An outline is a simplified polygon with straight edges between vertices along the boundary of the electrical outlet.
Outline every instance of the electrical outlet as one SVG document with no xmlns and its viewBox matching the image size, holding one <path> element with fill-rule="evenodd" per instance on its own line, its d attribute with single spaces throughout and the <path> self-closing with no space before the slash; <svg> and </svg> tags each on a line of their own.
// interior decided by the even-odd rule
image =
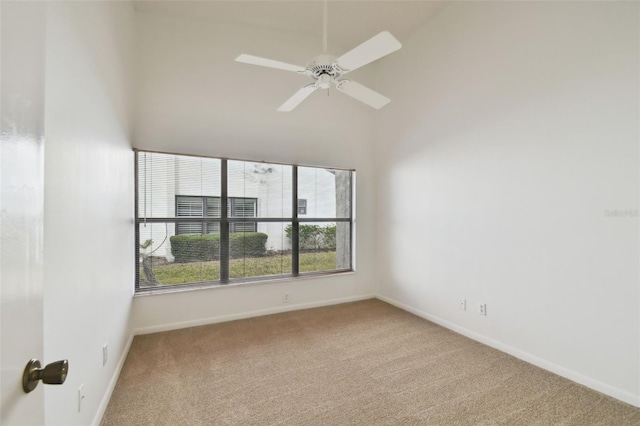
<svg viewBox="0 0 640 426">
<path fill-rule="evenodd" d="M 82 407 L 82 403 L 85 397 L 83 386 L 85 385 L 81 384 L 78 389 L 78 412 L 81 412 Z"/>
<path fill-rule="evenodd" d="M 466 310 L 466 299 L 460 299 L 459 304 L 459 309 L 464 310 Z"/>
<path fill-rule="evenodd" d="M 283 303 L 289 303 L 289 294 L 287 293 L 283 293 L 283 295 L 282 299 Z"/>
<path fill-rule="evenodd" d="M 105 343 L 102 349 L 103 359 L 103 365 L 104 367 L 107 363 L 108 359 L 108 344 Z"/>
<path fill-rule="evenodd" d="M 481 303 L 479 304 L 478 305 L 478 314 L 485 316 L 487 315 L 487 309 L 486 304 Z"/>
</svg>

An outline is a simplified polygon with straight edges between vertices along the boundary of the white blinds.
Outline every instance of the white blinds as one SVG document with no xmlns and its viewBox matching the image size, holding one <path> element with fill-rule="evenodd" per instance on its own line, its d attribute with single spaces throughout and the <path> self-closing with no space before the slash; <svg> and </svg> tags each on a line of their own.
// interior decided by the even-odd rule
<svg viewBox="0 0 640 426">
<path fill-rule="evenodd" d="M 157 153 L 137 151 L 136 231 L 138 248 L 137 259 L 138 264 L 137 289 L 198 283 L 227 283 L 232 280 L 270 276 L 347 270 L 351 268 L 352 171 Z M 227 201 L 226 206 L 221 205 L 224 197 Z M 223 219 L 223 208 L 227 209 Z"/>
</svg>

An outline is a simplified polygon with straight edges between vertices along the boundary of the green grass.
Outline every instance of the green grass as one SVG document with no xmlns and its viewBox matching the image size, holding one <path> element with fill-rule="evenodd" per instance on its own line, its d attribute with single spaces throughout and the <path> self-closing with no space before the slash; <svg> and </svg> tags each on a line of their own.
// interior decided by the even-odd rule
<svg viewBox="0 0 640 426">
<path fill-rule="evenodd" d="M 210 261 L 209 262 L 175 263 L 154 267 L 153 271 L 157 280 L 160 285 L 170 285 L 209 281 L 216 281 L 220 279 L 220 261 Z M 278 256 L 259 257 L 230 260 L 230 278 L 256 277 L 261 276 L 291 274 L 291 255 Z M 300 256 L 300 272 L 328 271 L 336 269 L 336 253 L 332 251 L 325 252 L 303 253 Z M 140 268 L 141 286 L 146 287 L 144 271 Z"/>
</svg>

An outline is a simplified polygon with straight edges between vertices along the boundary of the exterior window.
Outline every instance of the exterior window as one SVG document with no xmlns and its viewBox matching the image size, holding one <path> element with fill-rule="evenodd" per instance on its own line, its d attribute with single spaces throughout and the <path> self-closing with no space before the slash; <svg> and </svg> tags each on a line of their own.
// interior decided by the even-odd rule
<svg viewBox="0 0 640 426">
<path fill-rule="evenodd" d="M 298 199 L 297 203 L 298 215 L 306 215 L 307 213 L 307 200 L 305 199 Z"/>
<path fill-rule="evenodd" d="M 180 196 L 176 196 L 176 217 L 220 217 L 220 197 Z M 257 209 L 257 199 L 245 198 L 247 199 L 233 198 L 228 198 L 228 217 L 234 217 L 255 218 Z M 186 223 L 178 224 L 176 228 L 176 234 L 218 234 L 220 231 L 219 222 L 204 222 L 204 224 L 194 223 Z M 251 223 L 235 223 L 231 225 L 230 232 L 256 232 L 256 222 Z M 202 214 L 206 211 L 206 215 Z"/>
<path fill-rule="evenodd" d="M 257 217 L 257 199 L 253 198 L 229 198 L 229 217 L 246 218 L 253 218 Z M 237 222 L 231 224 L 230 232 L 257 232 L 257 222 Z"/>
<path fill-rule="evenodd" d="M 326 274 L 352 270 L 353 223 L 352 184 L 355 172 L 347 170 L 264 163 L 148 152 L 136 150 L 136 216 L 135 222 L 136 242 L 136 292 L 152 292 L 181 287 L 212 286 L 315 274 Z"/>
</svg>

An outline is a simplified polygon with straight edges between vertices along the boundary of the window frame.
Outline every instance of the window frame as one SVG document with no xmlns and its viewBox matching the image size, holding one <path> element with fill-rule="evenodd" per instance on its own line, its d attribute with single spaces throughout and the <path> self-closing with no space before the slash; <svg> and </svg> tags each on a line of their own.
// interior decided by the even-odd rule
<svg viewBox="0 0 640 426">
<path fill-rule="evenodd" d="M 338 168 L 334 167 L 283 163 L 197 155 L 138 149 L 134 148 L 134 212 L 135 294 L 148 294 L 191 290 L 195 288 L 213 288 L 236 284 L 268 282 L 280 279 L 292 279 L 316 276 L 327 276 L 342 273 L 355 272 L 355 185 L 355 169 Z M 177 197 L 190 197 L 183 195 L 175 195 L 175 217 L 151 218 L 139 216 L 139 168 L 138 157 L 140 153 L 160 154 L 221 160 L 221 196 L 195 196 L 203 199 L 203 209 L 207 198 L 220 198 L 221 206 L 227 204 L 232 198 L 255 199 L 256 216 L 249 218 L 229 217 L 227 209 L 221 209 L 221 218 L 206 217 L 204 209 L 202 217 L 178 217 Z M 141 265 L 140 244 L 140 225 L 151 223 L 175 223 L 177 232 L 178 223 L 200 223 L 204 232 L 207 222 L 216 222 L 220 224 L 220 280 L 210 281 L 147 287 L 140 287 L 140 269 Z M 269 222 L 290 223 L 292 228 L 291 243 L 292 266 L 290 274 L 254 277 L 229 278 L 229 234 L 233 223 L 255 223 L 256 233 L 258 228 L 257 224 Z M 228 197 L 228 161 L 240 161 L 252 163 L 260 163 L 277 164 L 292 167 L 292 213 L 290 217 L 258 217 L 258 198 L 248 197 Z M 298 212 L 298 167 L 304 167 L 349 172 L 349 217 L 310 217 L 300 218 Z M 324 271 L 300 272 L 299 225 L 312 222 L 317 223 L 332 223 L 345 222 L 349 224 L 349 267 Z"/>
</svg>

